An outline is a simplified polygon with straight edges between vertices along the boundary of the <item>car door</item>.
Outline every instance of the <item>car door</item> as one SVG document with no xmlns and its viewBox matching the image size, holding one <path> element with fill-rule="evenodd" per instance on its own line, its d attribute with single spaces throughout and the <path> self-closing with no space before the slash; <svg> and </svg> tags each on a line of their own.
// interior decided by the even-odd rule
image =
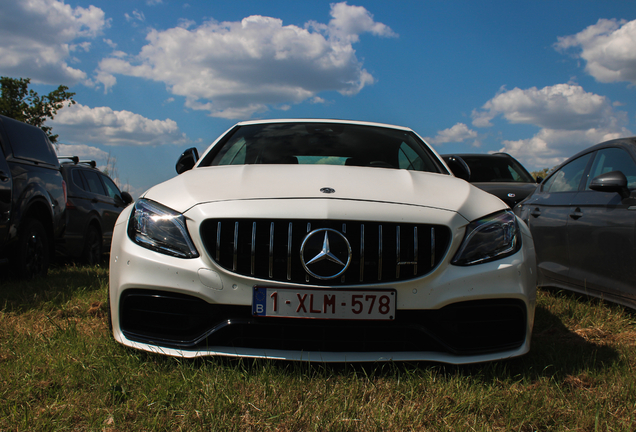
<svg viewBox="0 0 636 432">
<path fill-rule="evenodd" d="M 2 243 L 6 238 L 8 231 L 10 217 L 12 194 L 12 179 L 10 169 L 6 161 L 1 144 L 0 147 L 0 243 Z"/>
<path fill-rule="evenodd" d="M 632 190 L 636 189 L 636 163 L 630 154 L 624 148 L 604 148 L 596 152 L 585 186 L 572 200 L 567 229 L 569 249 L 570 271 L 569 278 L 571 283 L 577 285 L 582 289 L 588 288 L 605 292 L 614 295 L 636 299 L 636 207 L 634 197 L 623 198 L 618 192 L 605 192 L 590 190 L 590 183 L 596 176 L 613 171 L 621 171 L 628 179 L 628 188 Z"/>
<path fill-rule="evenodd" d="M 106 246 L 110 243 L 114 226 L 119 215 L 126 206 L 126 204 L 122 198 L 119 189 L 111 179 L 105 175 L 100 174 L 100 178 L 101 178 L 105 188 L 107 196 L 104 202 L 103 225 L 104 237 L 108 244 Z"/>
<path fill-rule="evenodd" d="M 567 225 L 570 212 L 570 204 L 578 192 L 588 165 L 591 159 L 591 154 L 586 154 L 570 162 L 551 175 L 524 205 L 529 211 L 527 222 L 532 231 L 540 276 L 567 282 L 570 265 L 568 251 Z"/>
</svg>

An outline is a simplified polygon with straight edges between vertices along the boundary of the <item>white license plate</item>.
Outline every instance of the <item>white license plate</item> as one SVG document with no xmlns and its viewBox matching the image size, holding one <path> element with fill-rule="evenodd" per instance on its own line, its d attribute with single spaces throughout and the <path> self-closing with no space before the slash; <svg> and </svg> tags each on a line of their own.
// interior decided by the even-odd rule
<svg viewBox="0 0 636 432">
<path fill-rule="evenodd" d="M 253 315 L 261 317 L 276 317 L 322 319 L 365 320 L 395 320 L 396 304 L 396 290 L 347 290 L 291 288 L 255 287 L 253 294 Z"/>
</svg>

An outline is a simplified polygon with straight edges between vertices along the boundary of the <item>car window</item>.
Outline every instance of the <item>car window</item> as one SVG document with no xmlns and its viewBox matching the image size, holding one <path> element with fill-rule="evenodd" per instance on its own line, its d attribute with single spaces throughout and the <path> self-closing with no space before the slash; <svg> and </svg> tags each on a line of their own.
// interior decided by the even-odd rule
<svg viewBox="0 0 636 432">
<path fill-rule="evenodd" d="M 403 169 L 419 171 L 423 171 L 424 165 L 421 157 L 409 146 L 404 142 L 400 147 L 398 156 L 399 162 L 399 168 Z"/>
<path fill-rule="evenodd" d="M 594 178 L 602 174 L 613 171 L 621 171 L 626 177 L 628 181 L 628 189 L 636 189 L 636 165 L 630 155 L 625 150 L 618 148 L 608 148 L 597 151 L 588 177 L 586 186 L 586 190 L 590 190 L 589 185 Z"/>
<path fill-rule="evenodd" d="M 578 190 L 582 178 L 592 154 L 592 153 L 580 157 L 568 163 L 548 178 L 542 187 L 542 190 L 550 193 L 567 192 Z"/>
<path fill-rule="evenodd" d="M 88 190 L 88 186 L 85 184 L 84 179 L 80 170 L 74 169 L 70 172 L 72 172 L 72 179 L 73 183 L 79 187 L 84 190 Z"/>
<path fill-rule="evenodd" d="M 107 195 L 101 182 L 99 178 L 99 174 L 97 172 L 89 171 L 84 171 L 83 174 L 87 184 L 89 191 L 95 193 L 102 195 Z"/>
<path fill-rule="evenodd" d="M 528 172 L 517 162 L 512 158 L 504 156 L 492 155 L 485 155 L 481 156 L 461 156 L 471 170 L 470 182 L 527 182 L 534 183 L 534 180 Z"/>
<path fill-rule="evenodd" d="M 260 124 L 241 126 L 216 148 L 203 158 L 199 166 L 250 164 L 324 164 L 365 166 L 435 172 L 446 172 L 429 148 L 413 132 L 380 127 L 360 125 L 349 125 L 333 123 L 281 123 L 279 124 Z"/>
<path fill-rule="evenodd" d="M 238 139 L 226 148 L 225 152 L 220 159 L 219 165 L 242 165 L 246 163 L 245 159 L 246 157 L 246 140 L 242 137 Z"/>
<path fill-rule="evenodd" d="M 101 175 L 102 180 L 106 189 L 107 195 L 114 199 L 120 199 L 121 201 L 121 193 L 120 191 L 113 181 L 108 177 L 104 175 Z"/>
</svg>

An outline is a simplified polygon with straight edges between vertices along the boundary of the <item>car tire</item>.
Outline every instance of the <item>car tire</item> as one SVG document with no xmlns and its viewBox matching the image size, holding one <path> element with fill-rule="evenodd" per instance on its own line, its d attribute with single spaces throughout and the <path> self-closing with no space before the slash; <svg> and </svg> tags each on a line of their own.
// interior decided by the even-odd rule
<svg viewBox="0 0 636 432">
<path fill-rule="evenodd" d="M 102 257 L 102 241 L 101 234 L 97 228 L 93 225 L 90 225 L 86 233 L 85 238 L 84 246 L 82 256 L 82 260 L 85 264 L 90 265 L 96 265 L 101 263 Z"/>
<path fill-rule="evenodd" d="M 15 264 L 14 268 L 19 277 L 31 278 L 47 275 L 50 258 L 49 240 L 45 228 L 39 220 L 35 219 L 27 219 L 23 224 L 19 236 L 17 253 L 15 259 Z"/>
</svg>

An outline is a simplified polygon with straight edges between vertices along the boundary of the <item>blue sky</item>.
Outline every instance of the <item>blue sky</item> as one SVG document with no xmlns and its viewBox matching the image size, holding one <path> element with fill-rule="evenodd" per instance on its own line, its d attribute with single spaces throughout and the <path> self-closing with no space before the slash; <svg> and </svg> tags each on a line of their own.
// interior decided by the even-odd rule
<svg viewBox="0 0 636 432">
<path fill-rule="evenodd" d="M 261 1 L 81 0 L 0 0 L 0 75 L 32 79 L 32 88 L 43 95 L 64 83 L 75 93 L 76 105 L 61 110 L 55 120 L 47 122 L 59 136 L 58 153 L 94 159 L 103 167 L 111 157 L 116 181 L 136 197 L 152 185 L 173 177 L 176 159 L 184 149 L 194 146 L 203 151 L 217 136 L 239 121 L 262 118 L 333 118 L 374 121 L 411 127 L 442 153 L 506 151 L 518 158 L 530 171 L 554 166 L 583 148 L 611 138 L 636 135 L 636 3 L 629 1 L 554 0 L 550 1 L 361 1 L 335 2 Z"/>
</svg>

